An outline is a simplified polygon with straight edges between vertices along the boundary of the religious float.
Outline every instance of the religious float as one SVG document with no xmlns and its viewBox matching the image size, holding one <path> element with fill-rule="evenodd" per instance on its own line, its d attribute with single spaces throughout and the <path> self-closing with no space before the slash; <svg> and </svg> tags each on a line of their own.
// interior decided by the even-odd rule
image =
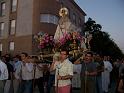
<svg viewBox="0 0 124 93">
<path fill-rule="evenodd" d="M 62 49 L 63 47 L 67 49 L 68 51 L 69 49 L 69 54 L 73 57 L 75 58 L 79 56 L 79 55 L 85 51 L 87 51 L 86 45 L 85 45 L 87 41 L 87 38 L 85 36 L 81 35 L 81 28 L 76 27 L 70 20 L 68 17 L 68 9 L 64 7 L 62 8 L 61 8 L 59 12 L 60 18 L 56 31 L 54 35 L 50 35 L 47 33 L 40 32 L 35 35 L 34 38 L 35 42 L 39 45 L 37 45 L 40 51 L 40 59 L 43 59 L 47 57 L 52 57 L 55 53 L 56 52 L 61 51 L 61 47 Z"/>
</svg>

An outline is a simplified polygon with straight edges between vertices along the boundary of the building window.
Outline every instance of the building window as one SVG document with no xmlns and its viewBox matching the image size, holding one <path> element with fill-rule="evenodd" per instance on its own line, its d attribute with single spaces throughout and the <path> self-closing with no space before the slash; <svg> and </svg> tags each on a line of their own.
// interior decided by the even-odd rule
<svg viewBox="0 0 124 93">
<path fill-rule="evenodd" d="M 1 13 L 0 11 L 1 16 L 4 16 L 5 14 L 5 2 L 1 3 Z"/>
<path fill-rule="evenodd" d="M 11 11 L 14 12 L 16 11 L 17 5 L 17 0 L 11 0 Z"/>
<path fill-rule="evenodd" d="M 15 46 L 14 42 L 10 42 L 9 45 L 9 49 L 10 51 L 14 51 Z"/>
<path fill-rule="evenodd" d="M 76 15 L 73 13 L 72 19 L 75 24 L 76 24 Z"/>
<path fill-rule="evenodd" d="M 16 20 L 11 20 L 10 23 L 10 30 L 9 35 L 14 35 L 15 33 Z"/>
<path fill-rule="evenodd" d="M 78 22 L 80 27 L 81 25 L 81 19 L 80 20 L 80 17 Z"/>
<path fill-rule="evenodd" d="M 0 25 L 0 37 L 1 37 L 4 30 L 4 22 L 1 22 Z"/>
<path fill-rule="evenodd" d="M 0 51 L 2 51 L 3 47 L 2 43 L 0 43 Z"/>
<path fill-rule="evenodd" d="M 45 23 L 52 23 L 57 25 L 58 24 L 58 20 L 59 20 L 57 16 L 50 14 L 41 14 L 40 17 L 40 22 Z"/>
</svg>

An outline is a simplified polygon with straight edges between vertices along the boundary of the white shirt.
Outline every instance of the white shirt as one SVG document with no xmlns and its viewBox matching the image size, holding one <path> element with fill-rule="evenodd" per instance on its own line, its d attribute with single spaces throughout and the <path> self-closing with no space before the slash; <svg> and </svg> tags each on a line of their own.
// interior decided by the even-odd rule
<svg viewBox="0 0 124 93">
<path fill-rule="evenodd" d="M 35 69 L 34 67 L 35 73 L 35 79 L 37 79 L 41 77 L 43 77 L 43 69 L 42 71 L 43 65 L 41 64 L 42 63 L 38 64 L 37 64 Z"/>
<path fill-rule="evenodd" d="M 77 73 L 78 74 L 82 73 L 81 72 L 81 64 L 74 64 L 73 71 Z"/>
<path fill-rule="evenodd" d="M 73 77 L 73 64 L 67 59 L 65 60 L 63 61 L 65 62 L 60 63 L 56 69 L 55 82 L 55 86 L 57 86 L 57 79 L 58 71 L 60 76 L 72 75 Z M 59 87 L 64 86 L 70 85 L 71 84 L 71 80 L 69 79 L 65 80 L 58 80 L 58 85 Z"/>
<path fill-rule="evenodd" d="M 79 88 L 81 87 L 81 80 L 80 76 L 81 70 L 82 65 L 80 64 L 74 64 L 73 70 L 74 69 L 73 71 L 74 73 L 72 80 L 72 87 Z"/>
<path fill-rule="evenodd" d="M 4 80 L 8 79 L 8 70 L 6 64 L 0 60 L 0 80 Z"/>
<path fill-rule="evenodd" d="M 25 63 L 25 66 L 23 63 L 21 68 L 22 72 L 21 70 L 22 75 L 21 73 L 22 77 L 22 80 L 32 80 L 33 78 L 33 64 L 31 63 Z"/>
<path fill-rule="evenodd" d="M 103 61 L 104 63 L 104 68 L 105 68 L 104 72 L 106 72 L 106 71 L 110 73 L 111 72 L 113 68 L 111 63 L 108 61 Z"/>
</svg>

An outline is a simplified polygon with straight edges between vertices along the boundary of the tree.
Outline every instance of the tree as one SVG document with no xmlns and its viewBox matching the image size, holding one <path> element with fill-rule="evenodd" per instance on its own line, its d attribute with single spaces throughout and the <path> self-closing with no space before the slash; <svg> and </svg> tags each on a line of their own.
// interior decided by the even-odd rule
<svg viewBox="0 0 124 93">
<path fill-rule="evenodd" d="M 88 31 L 92 33 L 92 32 L 97 31 L 101 31 L 102 27 L 100 24 L 96 24 L 96 22 L 90 18 L 88 18 L 88 20 L 85 24 L 85 32 Z"/>
<path fill-rule="evenodd" d="M 92 38 L 90 42 L 90 46 L 91 50 L 92 51 L 96 53 L 98 53 L 102 55 L 108 55 L 115 59 L 117 58 L 121 58 L 124 57 L 124 55 L 120 49 L 115 42 L 111 39 L 109 34 L 106 32 L 100 31 L 102 30 L 102 26 L 100 24 L 96 24 L 96 22 L 90 18 L 89 18 L 87 22 L 85 24 L 85 30 L 83 31 L 87 31 L 91 33 L 92 34 Z"/>
</svg>

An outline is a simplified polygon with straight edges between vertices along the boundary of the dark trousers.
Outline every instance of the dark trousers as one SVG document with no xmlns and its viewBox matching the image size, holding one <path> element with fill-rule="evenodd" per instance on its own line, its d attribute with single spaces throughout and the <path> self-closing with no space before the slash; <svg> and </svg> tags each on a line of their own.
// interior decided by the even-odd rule
<svg viewBox="0 0 124 93">
<path fill-rule="evenodd" d="M 3 80 L 0 80 L 0 93 L 4 93 L 4 89 L 5 83 L 7 81 Z"/>
<path fill-rule="evenodd" d="M 52 85 L 53 86 L 55 79 L 55 75 L 51 75 L 50 74 L 48 83 L 47 88 L 47 93 L 50 93 L 51 89 Z"/>
<path fill-rule="evenodd" d="M 96 81 L 94 80 L 87 79 L 83 78 L 81 81 L 81 93 L 96 93 L 95 89 L 96 91 Z"/>
<path fill-rule="evenodd" d="M 19 93 L 32 93 L 33 92 L 32 89 L 33 91 L 32 87 L 33 89 L 32 80 L 22 80 L 20 86 Z"/>
<path fill-rule="evenodd" d="M 96 77 L 96 92 L 99 93 L 103 93 L 102 86 L 102 79 L 101 75 L 100 75 Z"/>
<path fill-rule="evenodd" d="M 34 89 L 37 85 L 40 93 L 44 93 L 44 92 L 43 79 L 43 77 L 41 77 L 39 78 L 34 80 Z"/>
</svg>

